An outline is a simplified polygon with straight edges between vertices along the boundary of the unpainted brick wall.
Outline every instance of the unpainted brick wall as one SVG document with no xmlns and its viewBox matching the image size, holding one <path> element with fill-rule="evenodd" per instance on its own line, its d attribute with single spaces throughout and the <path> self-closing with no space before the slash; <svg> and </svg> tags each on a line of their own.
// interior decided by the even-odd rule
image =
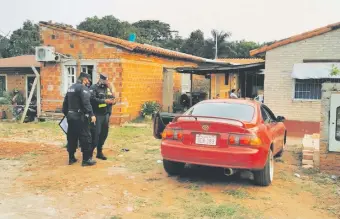
<svg viewBox="0 0 340 219">
<path fill-rule="evenodd" d="M 332 93 L 340 93 L 340 84 L 324 83 L 322 89 L 321 114 L 320 121 L 321 119 L 320 128 L 320 161 L 319 166 L 320 170 L 327 173 L 340 175 L 340 153 L 333 152 L 329 152 L 328 147 L 329 149 L 329 120 L 330 102 L 330 98 Z"/>
<path fill-rule="evenodd" d="M 93 40 L 71 34 L 60 30 L 56 30 L 44 27 L 42 27 L 40 32 L 43 45 L 55 47 L 56 52 L 70 56 L 79 63 L 79 60 L 94 60 L 97 64 L 97 79 L 99 74 L 103 72 L 109 75 L 109 79 L 112 78 L 114 82 L 114 90 L 116 96 L 127 100 L 129 104 L 128 107 L 114 107 L 111 119 L 112 123 L 120 124 L 128 120 L 136 118 L 139 115 L 142 103 L 146 101 L 151 100 L 162 102 L 162 81 L 163 67 L 172 68 L 186 66 L 196 66 L 195 63 L 180 61 L 143 54 L 138 54 Z M 42 111 L 52 111 L 61 109 L 63 99 L 62 90 L 62 78 L 61 63 L 49 64 L 41 67 L 42 101 Z M 175 74 L 174 79 L 174 86 L 175 90 L 180 90 L 180 74 Z"/>
<path fill-rule="evenodd" d="M 7 74 L 7 91 L 10 92 L 14 90 L 14 89 L 18 89 L 24 96 L 25 98 L 26 86 L 26 76 L 23 74 Z"/>
<path fill-rule="evenodd" d="M 147 101 L 156 101 L 162 104 L 163 73 L 163 68 L 173 68 L 181 66 L 193 66 L 193 63 L 178 61 L 167 59 L 155 57 L 148 56 L 144 56 L 139 54 L 134 54 L 124 53 L 122 57 L 123 75 L 123 84 L 122 97 L 127 99 L 129 106 L 126 113 L 129 114 L 129 119 L 134 119 L 140 115 L 141 105 Z M 174 92 L 180 91 L 181 87 L 181 77 L 179 73 L 174 73 Z"/>
<path fill-rule="evenodd" d="M 340 29 L 338 29 L 312 38 L 282 46 L 269 51 L 266 54 L 265 78 L 264 91 L 264 97 L 265 103 L 275 114 L 285 116 L 286 120 L 309 121 L 319 122 L 320 120 L 319 114 L 321 107 L 320 100 L 311 101 L 295 100 L 293 99 L 294 85 L 294 79 L 292 79 L 291 74 L 295 63 L 302 63 L 304 59 L 340 59 L 340 45 L 339 41 L 340 37 Z"/>
</svg>

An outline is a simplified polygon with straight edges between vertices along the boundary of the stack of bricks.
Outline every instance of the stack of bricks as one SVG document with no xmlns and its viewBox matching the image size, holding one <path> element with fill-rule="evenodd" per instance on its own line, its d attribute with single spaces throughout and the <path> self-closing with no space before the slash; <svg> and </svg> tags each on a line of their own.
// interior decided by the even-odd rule
<svg viewBox="0 0 340 219">
<path fill-rule="evenodd" d="M 303 150 L 302 167 L 308 169 L 313 168 L 316 166 L 318 166 L 318 160 L 316 155 L 315 157 L 315 154 L 319 154 L 319 146 L 320 138 L 319 134 L 314 134 L 312 135 L 305 135 L 303 141 Z"/>
</svg>

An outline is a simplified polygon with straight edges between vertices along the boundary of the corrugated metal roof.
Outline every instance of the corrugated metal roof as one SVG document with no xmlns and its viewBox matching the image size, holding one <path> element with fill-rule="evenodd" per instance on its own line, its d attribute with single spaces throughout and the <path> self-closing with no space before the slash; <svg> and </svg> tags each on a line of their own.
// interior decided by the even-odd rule
<svg viewBox="0 0 340 219">
<path fill-rule="evenodd" d="M 219 61 L 229 63 L 234 65 L 243 64 L 247 64 L 260 63 L 265 62 L 265 60 L 258 58 L 222 58 L 220 59 L 216 59 Z"/>
<path fill-rule="evenodd" d="M 4 68 L 15 67 L 19 68 L 24 67 L 29 67 L 33 66 L 36 67 L 40 67 L 40 63 L 35 60 L 35 56 L 33 55 L 22 55 L 24 56 L 20 56 L 7 58 L 0 59 L 0 68 Z"/>
</svg>

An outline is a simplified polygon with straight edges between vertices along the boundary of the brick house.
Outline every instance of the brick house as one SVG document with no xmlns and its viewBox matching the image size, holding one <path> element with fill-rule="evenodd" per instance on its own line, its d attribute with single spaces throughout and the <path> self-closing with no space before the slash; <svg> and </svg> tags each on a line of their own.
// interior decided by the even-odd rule
<svg viewBox="0 0 340 219">
<path fill-rule="evenodd" d="M 36 67 L 39 73 L 40 63 L 35 61 L 35 55 L 25 55 L 21 56 L 0 59 L 0 97 L 2 97 L 5 91 L 10 92 L 16 89 L 22 93 L 25 98 L 28 98 L 31 86 L 30 85 L 34 83 L 35 75 L 31 67 L 31 66 Z"/>
<path fill-rule="evenodd" d="M 286 117 L 286 124 L 289 134 L 301 137 L 305 134 L 319 133 L 320 129 L 321 93 L 321 87 L 323 82 L 340 82 L 339 77 L 331 77 L 329 73 L 333 65 L 338 65 L 340 58 L 340 23 L 336 23 L 278 41 L 270 45 L 251 51 L 249 55 L 265 55 L 266 65 L 265 64 L 264 96 L 265 104 L 278 114 Z"/>
<path fill-rule="evenodd" d="M 75 82 L 78 74 L 82 71 L 90 73 L 94 82 L 96 82 L 100 73 L 106 73 L 109 77 L 109 81 L 113 84 L 115 96 L 124 99 L 129 103 L 127 108 L 117 106 L 114 107 L 110 123 L 120 124 L 124 122 L 135 118 L 139 116 L 141 106 L 144 102 L 153 100 L 163 103 L 164 87 L 164 74 L 171 71 L 171 82 L 173 79 L 173 92 L 180 92 L 181 86 L 181 75 L 176 73 L 174 69 L 179 66 L 195 66 L 206 61 L 204 58 L 194 56 L 149 45 L 132 42 L 120 39 L 75 29 L 69 26 L 63 26 L 46 22 L 40 22 L 40 32 L 42 45 L 54 47 L 56 52 L 66 57 L 59 62 L 49 63 L 43 63 L 41 66 L 41 87 L 42 109 L 43 113 L 53 112 L 57 112 L 61 110 L 63 99 L 67 89 L 71 84 Z"/>
</svg>

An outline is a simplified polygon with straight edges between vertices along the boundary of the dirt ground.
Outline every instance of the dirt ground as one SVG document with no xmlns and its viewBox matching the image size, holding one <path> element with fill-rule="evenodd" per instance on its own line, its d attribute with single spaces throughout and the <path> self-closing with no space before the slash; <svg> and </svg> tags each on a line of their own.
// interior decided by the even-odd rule
<svg viewBox="0 0 340 219">
<path fill-rule="evenodd" d="M 244 172 L 241 176 L 225 177 L 221 169 L 193 166 L 189 166 L 181 177 L 170 177 L 163 171 L 159 146 L 160 142 L 152 137 L 150 125 L 138 127 L 111 127 L 109 137 L 104 152 L 110 158 L 106 161 L 98 161 L 97 165 L 92 167 L 81 167 L 80 162 L 71 166 L 67 165 L 67 154 L 64 147 L 65 137 L 55 122 L 35 124 L 14 124 L 0 123 L 0 219 L 43 218 L 106 218 L 110 219 L 129 218 L 184 218 L 231 218 L 235 219 L 246 218 L 297 219 L 340 218 L 340 179 L 318 173 L 313 170 L 303 171 L 300 167 L 301 154 L 297 145 L 290 145 L 282 158 L 276 161 L 274 181 L 270 187 L 257 187 L 252 184 L 250 173 Z M 79 151 L 76 157 L 81 158 Z M 130 149 L 127 152 L 121 149 Z"/>
</svg>

